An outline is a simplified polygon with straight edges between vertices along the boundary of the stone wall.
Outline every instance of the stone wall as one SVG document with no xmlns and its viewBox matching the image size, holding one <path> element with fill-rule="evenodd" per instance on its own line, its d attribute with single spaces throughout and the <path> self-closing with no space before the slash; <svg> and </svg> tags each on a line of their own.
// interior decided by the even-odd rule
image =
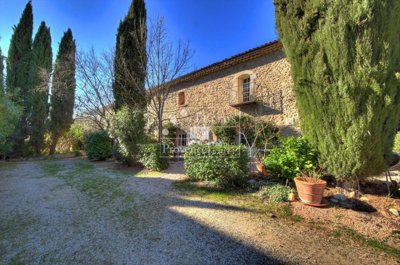
<svg viewBox="0 0 400 265">
<path fill-rule="evenodd" d="M 210 130 L 210 141 L 216 140 L 211 131 L 211 126 L 217 122 L 236 115 L 249 115 L 254 118 L 273 122 L 281 128 L 281 132 L 286 135 L 298 133 L 298 116 L 292 89 L 292 81 L 290 75 L 290 66 L 284 53 L 280 51 L 260 57 L 200 78 L 196 80 L 179 84 L 172 90 L 166 103 L 164 116 L 187 133 L 197 133 L 205 136 Z M 256 102 L 245 105 L 241 104 L 241 80 L 245 77 L 251 77 L 251 98 Z M 184 106 L 178 106 L 178 92 L 185 92 L 185 102 Z"/>
</svg>

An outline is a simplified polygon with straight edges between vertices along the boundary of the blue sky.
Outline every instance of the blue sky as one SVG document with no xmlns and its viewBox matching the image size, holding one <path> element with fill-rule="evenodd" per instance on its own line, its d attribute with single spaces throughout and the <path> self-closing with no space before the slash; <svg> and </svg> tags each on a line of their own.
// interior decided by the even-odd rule
<svg viewBox="0 0 400 265">
<path fill-rule="evenodd" d="M 274 19 L 274 11 L 272 0 L 146 0 L 148 17 L 156 18 L 159 14 L 164 16 L 166 25 L 171 40 L 190 40 L 191 46 L 196 52 L 192 63 L 197 67 L 202 67 L 273 40 L 277 38 Z M 107 49 L 114 45 L 116 32 L 119 22 L 127 13 L 131 0 L 33 0 L 35 32 L 42 19 L 50 26 L 52 37 L 54 54 L 56 54 L 58 44 L 64 31 L 69 27 L 72 29 L 79 49 L 87 49 L 92 46 L 99 51 Z M 6 54 L 12 33 L 12 27 L 17 24 L 27 0 L 0 0 L 0 43 L 2 50 Z"/>
</svg>

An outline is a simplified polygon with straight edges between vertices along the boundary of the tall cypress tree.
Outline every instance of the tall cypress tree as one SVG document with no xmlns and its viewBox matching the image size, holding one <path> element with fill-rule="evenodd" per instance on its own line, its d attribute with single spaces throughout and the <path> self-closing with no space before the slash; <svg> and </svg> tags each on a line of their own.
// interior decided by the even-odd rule
<svg viewBox="0 0 400 265">
<path fill-rule="evenodd" d="M 5 94 L 4 83 L 4 59 L 1 48 L 0 49 L 0 96 L 1 96 Z"/>
<path fill-rule="evenodd" d="M 391 150 L 400 111 L 400 36 L 399 32 L 400 16 L 400 1 L 394 0 L 383 1 L 379 0 L 371 0 L 356 4 L 351 1 L 301 0 L 275 0 L 277 26 L 282 43 L 291 64 L 294 87 L 303 132 L 308 139 L 319 151 L 322 165 L 341 180 L 356 177 L 361 178 L 380 173 L 387 168 L 388 161 L 392 156 Z"/>
<path fill-rule="evenodd" d="M 52 68 L 52 53 L 50 29 L 46 26 L 45 22 L 42 22 L 34 39 L 32 51 L 31 72 L 31 80 L 32 90 L 30 94 L 30 104 L 29 102 L 30 110 L 29 114 L 30 128 L 29 132 L 30 134 L 30 142 L 36 155 L 38 155 L 43 147 L 44 143 L 44 135 L 46 131 L 46 122 L 48 115 L 49 108 L 48 104 L 49 88 L 49 81 Z"/>
<path fill-rule="evenodd" d="M 68 29 L 64 34 L 61 40 L 55 64 L 52 86 L 50 121 L 50 129 L 52 136 L 50 150 L 50 154 L 54 154 L 58 140 L 70 127 L 73 121 L 73 111 L 76 85 L 75 74 L 76 67 L 75 65 L 76 45 L 71 29 Z"/>
<path fill-rule="evenodd" d="M 115 108 L 120 109 L 124 104 L 131 108 L 136 108 L 143 109 L 147 106 L 145 88 L 146 67 L 147 61 L 146 48 L 147 32 L 146 19 L 147 15 L 144 0 L 133 0 L 130 7 L 128 14 L 120 24 L 118 30 L 116 42 L 116 49 L 114 66 L 115 70 L 115 80 L 113 85 L 113 89 L 115 101 Z"/>
<path fill-rule="evenodd" d="M 32 6 L 29 0 L 25 8 L 18 24 L 14 29 L 9 48 L 7 62 L 7 75 L 6 79 L 7 87 L 7 92 L 15 102 L 23 107 L 23 113 L 13 138 L 15 142 L 15 146 L 14 155 L 18 156 L 22 155 L 24 148 L 24 142 L 27 136 L 28 97 L 30 85 L 30 67 L 32 43 L 33 21 Z"/>
</svg>

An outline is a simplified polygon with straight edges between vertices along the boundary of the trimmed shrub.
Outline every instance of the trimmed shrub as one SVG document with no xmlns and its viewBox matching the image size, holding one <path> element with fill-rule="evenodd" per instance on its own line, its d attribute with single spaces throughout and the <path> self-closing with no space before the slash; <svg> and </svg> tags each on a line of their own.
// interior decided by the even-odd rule
<svg viewBox="0 0 400 265">
<path fill-rule="evenodd" d="M 247 150 L 244 146 L 224 145 L 216 145 L 212 146 L 208 145 L 192 145 L 185 148 L 184 161 L 186 174 L 191 178 L 198 180 L 205 180 L 215 182 L 219 185 L 224 186 L 237 186 L 243 184 L 248 173 L 248 162 L 249 162 Z"/>
<path fill-rule="evenodd" d="M 300 172 L 306 169 L 311 170 L 317 168 L 317 156 L 315 151 L 311 147 L 305 139 L 301 137 L 289 137 L 282 140 L 282 145 L 272 148 L 269 155 L 265 157 L 263 161 L 266 167 L 274 176 L 285 179 L 292 179 L 302 173 Z"/>
<path fill-rule="evenodd" d="M 160 145 L 155 143 L 153 144 L 143 144 L 139 145 L 139 161 L 142 165 L 148 169 L 153 170 L 159 171 L 167 169 L 169 166 L 169 150 L 167 145 Z"/>
<path fill-rule="evenodd" d="M 105 131 L 96 131 L 98 132 L 94 132 L 87 135 L 85 140 L 86 150 L 87 155 L 89 159 L 94 160 L 104 160 L 112 156 L 112 141 L 107 132 Z"/>
</svg>

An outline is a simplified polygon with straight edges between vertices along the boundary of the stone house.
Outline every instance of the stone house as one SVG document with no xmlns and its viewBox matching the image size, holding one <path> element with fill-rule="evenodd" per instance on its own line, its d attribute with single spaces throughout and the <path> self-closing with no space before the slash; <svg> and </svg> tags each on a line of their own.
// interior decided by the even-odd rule
<svg viewBox="0 0 400 265">
<path fill-rule="evenodd" d="M 292 90 L 292 84 L 290 66 L 282 49 L 282 44 L 278 41 L 274 41 L 213 64 L 185 75 L 175 80 L 174 85 L 165 103 L 164 117 L 178 127 L 176 143 L 178 147 L 187 145 L 189 141 L 212 142 L 217 141 L 216 136 L 212 133 L 211 128 L 216 122 L 223 121 L 230 117 L 240 115 L 248 115 L 258 120 L 271 121 L 279 127 L 282 134 L 289 135 L 298 132 L 298 116 L 295 104 L 295 100 Z"/>
</svg>

